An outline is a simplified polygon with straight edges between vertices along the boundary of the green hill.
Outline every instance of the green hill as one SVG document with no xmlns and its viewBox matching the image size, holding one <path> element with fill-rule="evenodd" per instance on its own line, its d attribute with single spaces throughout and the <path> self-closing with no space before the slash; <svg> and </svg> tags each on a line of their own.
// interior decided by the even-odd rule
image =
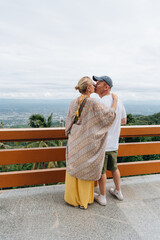
<svg viewBox="0 0 160 240">
<path fill-rule="evenodd" d="M 127 114 L 127 124 L 130 125 L 160 125 L 160 112 L 152 115 L 145 116 L 141 115 L 137 115 Z"/>
</svg>

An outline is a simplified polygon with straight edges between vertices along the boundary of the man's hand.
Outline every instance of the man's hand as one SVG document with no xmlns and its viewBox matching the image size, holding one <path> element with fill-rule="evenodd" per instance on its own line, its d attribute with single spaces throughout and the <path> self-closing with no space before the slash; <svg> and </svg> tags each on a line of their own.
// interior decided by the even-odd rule
<svg viewBox="0 0 160 240">
<path fill-rule="evenodd" d="M 127 118 L 123 118 L 122 120 L 121 118 L 121 125 L 125 125 L 127 122 Z"/>
</svg>

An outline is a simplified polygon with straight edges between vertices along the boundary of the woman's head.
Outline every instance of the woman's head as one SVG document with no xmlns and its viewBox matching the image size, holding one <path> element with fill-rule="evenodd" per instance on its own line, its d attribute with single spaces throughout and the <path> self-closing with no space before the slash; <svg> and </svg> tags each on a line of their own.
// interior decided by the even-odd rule
<svg viewBox="0 0 160 240">
<path fill-rule="evenodd" d="M 92 79 L 87 76 L 86 76 L 82 78 L 81 78 L 78 83 L 76 87 L 75 88 L 76 90 L 80 90 L 78 91 L 83 94 L 89 92 L 90 94 L 94 92 L 94 84 L 92 80 Z"/>
</svg>

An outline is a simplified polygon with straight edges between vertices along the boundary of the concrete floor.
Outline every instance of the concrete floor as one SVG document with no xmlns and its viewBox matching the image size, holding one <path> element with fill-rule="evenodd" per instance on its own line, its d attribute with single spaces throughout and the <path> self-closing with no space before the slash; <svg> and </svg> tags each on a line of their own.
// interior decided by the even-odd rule
<svg viewBox="0 0 160 240">
<path fill-rule="evenodd" d="M 125 199 L 122 203 L 116 199 L 107 192 L 107 206 L 101 206 L 96 202 L 89 206 L 87 210 L 83 210 L 69 206 L 63 201 L 64 189 L 64 185 L 59 185 L 39 187 L 20 189 L 14 190 L 0 191 L 0 240 L 49 240 L 53 239 L 58 240 L 64 239 L 66 240 L 95 239 L 102 240 L 100 239 L 119 240 L 123 239 L 132 240 L 137 240 L 141 239 L 150 240 L 156 240 L 160 239 L 160 174 L 143 176 L 122 178 L 121 184 L 123 194 Z M 111 178 L 107 184 L 107 190 L 114 184 Z M 94 188 L 97 193 L 99 188 Z"/>
</svg>

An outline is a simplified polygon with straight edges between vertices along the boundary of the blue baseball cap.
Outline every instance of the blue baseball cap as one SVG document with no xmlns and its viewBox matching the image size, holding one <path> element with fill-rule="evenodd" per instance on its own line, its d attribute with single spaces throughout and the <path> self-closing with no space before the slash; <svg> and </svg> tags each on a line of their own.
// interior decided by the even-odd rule
<svg viewBox="0 0 160 240">
<path fill-rule="evenodd" d="M 94 76 L 92 77 L 94 81 L 104 81 L 112 88 L 113 87 L 113 83 L 111 78 L 107 76 L 102 76 L 100 77 Z"/>
</svg>

